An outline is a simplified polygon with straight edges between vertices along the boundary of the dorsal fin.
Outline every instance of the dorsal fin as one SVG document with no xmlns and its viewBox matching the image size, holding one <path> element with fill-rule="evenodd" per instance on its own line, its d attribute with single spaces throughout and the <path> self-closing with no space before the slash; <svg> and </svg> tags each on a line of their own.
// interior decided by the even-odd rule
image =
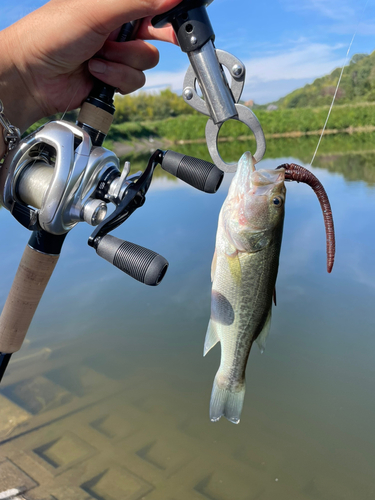
<svg viewBox="0 0 375 500">
<path fill-rule="evenodd" d="M 271 304 L 265 323 L 261 332 L 257 338 L 256 341 L 258 345 L 261 352 L 262 353 L 264 352 L 266 345 L 266 339 L 269 333 L 271 324 L 271 314 L 272 306 Z"/>
</svg>

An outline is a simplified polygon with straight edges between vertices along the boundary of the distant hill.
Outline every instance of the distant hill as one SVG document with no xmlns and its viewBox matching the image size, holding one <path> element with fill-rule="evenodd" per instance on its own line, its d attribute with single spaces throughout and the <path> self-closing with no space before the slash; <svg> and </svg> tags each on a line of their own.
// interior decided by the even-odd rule
<svg viewBox="0 0 375 500">
<path fill-rule="evenodd" d="M 369 55 L 365 54 L 357 54 L 353 56 L 349 64 L 345 69 L 336 98 L 335 105 L 375 101 L 375 51 Z M 337 68 L 330 74 L 315 80 L 312 84 L 308 84 L 303 87 L 292 92 L 278 101 L 274 103 L 280 108 L 314 107 L 328 105 L 331 103 L 340 74 L 342 68 Z"/>
</svg>

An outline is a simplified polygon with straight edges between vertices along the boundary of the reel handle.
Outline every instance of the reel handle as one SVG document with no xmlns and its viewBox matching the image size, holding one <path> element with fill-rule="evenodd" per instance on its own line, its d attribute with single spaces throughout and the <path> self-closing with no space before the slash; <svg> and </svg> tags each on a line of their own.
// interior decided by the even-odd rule
<svg viewBox="0 0 375 500">
<path fill-rule="evenodd" d="M 164 154 L 161 164 L 163 169 L 192 186 L 207 193 L 216 193 L 220 186 L 223 179 L 224 173 L 213 164 L 209 162 L 193 157 L 184 155 L 170 150 L 167 150 Z"/>
<path fill-rule="evenodd" d="M 98 244 L 95 240 L 94 247 L 98 255 L 106 260 L 133 278 L 145 284 L 152 286 L 158 285 L 162 280 L 168 268 L 168 261 L 160 255 L 150 250 L 138 245 L 120 239 L 111 235 L 106 235 L 99 239 Z"/>
<path fill-rule="evenodd" d="M 60 254 L 54 255 L 43 254 L 27 245 L 25 249 L 15 277 L 9 294 L 0 317 L 0 353 L 5 353 L 10 354 L 18 351 L 21 347 L 29 327 L 45 289 L 53 272 Z"/>
</svg>

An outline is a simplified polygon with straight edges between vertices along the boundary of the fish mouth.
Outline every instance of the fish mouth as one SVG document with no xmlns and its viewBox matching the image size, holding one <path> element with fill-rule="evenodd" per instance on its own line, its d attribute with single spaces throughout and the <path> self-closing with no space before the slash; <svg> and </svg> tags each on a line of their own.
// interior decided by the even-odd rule
<svg viewBox="0 0 375 500">
<path fill-rule="evenodd" d="M 285 170 L 281 169 L 277 170 L 259 169 L 261 170 L 256 170 L 252 172 L 251 177 L 251 181 L 253 186 L 263 186 L 271 184 L 276 184 L 284 181 L 285 177 Z"/>
<path fill-rule="evenodd" d="M 252 171 L 251 176 L 251 185 L 253 189 L 253 193 L 257 195 L 266 195 L 268 194 L 280 185 L 280 190 L 283 187 L 285 179 L 285 170 L 283 169 L 276 170 L 262 169 Z"/>
<path fill-rule="evenodd" d="M 246 196 L 247 194 L 258 195 L 268 195 L 272 192 L 281 192 L 285 189 L 284 185 L 285 175 L 285 169 L 281 168 L 274 170 L 262 168 L 256 170 L 255 168 L 252 154 L 248 151 L 243 154 L 238 163 L 237 171 L 229 190 L 229 195 L 232 199 L 238 196 Z"/>
</svg>

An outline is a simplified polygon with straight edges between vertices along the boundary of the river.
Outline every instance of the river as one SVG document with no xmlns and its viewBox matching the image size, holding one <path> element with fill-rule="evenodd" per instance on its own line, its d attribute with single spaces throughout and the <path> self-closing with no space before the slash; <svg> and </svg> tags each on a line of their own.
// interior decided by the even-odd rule
<svg viewBox="0 0 375 500">
<path fill-rule="evenodd" d="M 166 500 L 370 500 L 375 499 L 375 394 L 375 253 L 375 152 L 368 137 L 329 138 L 314 162 L 313 173 L 319 177 L 331 200 L 336 232 L 337 258 L 331 275 L 326 273 L 325 232 L 319 204 L 310 187 L 288 182 L 284 232 L 277 286 L 277 302 L 264 355 L 254 346 L 248 361 L 247 390 L 240 425 L 233 425 L 224 419 L 212 424 L 208 416 L 210 394 L 220 355 L 219 345 L 203 358 L 203 344 L 210 311 L 210 269 L 219 212 L 232 177 L 228 173 L 217 195 L 203 194 L 170 177 L 157 176 L 148 192 L 146 204 L 113 234 L 154 250 L 166 257 L 171 265 L 161 286 L 149 288 L 133 280 L 97 256 L 87 243 L 91 228 L 82 224 L 68 235 L 60 260 L 30 329 L 26 345 L 12 359 L 0 392 L 0 491 L 18 487 L 29 499 Z M 0 248 L 1 281 L 0 306 L 4 303 L 29 235 L 4 209 L 0 210 L 1 243 Z M 274 168 L 284 162 L 301 162 L 307 167 L 317 138 L 305 140 L 272 141 L 263 168 Z M 225 154 L 240 156 L 247 144 L 230 143 Z M 175 147 L 200 157 L 203 146 Z M 145 168 L 145 154 L 131 159 L 137 168 Z M 9 473 L 18 480 L 8 482 Z"/>
</svg>

